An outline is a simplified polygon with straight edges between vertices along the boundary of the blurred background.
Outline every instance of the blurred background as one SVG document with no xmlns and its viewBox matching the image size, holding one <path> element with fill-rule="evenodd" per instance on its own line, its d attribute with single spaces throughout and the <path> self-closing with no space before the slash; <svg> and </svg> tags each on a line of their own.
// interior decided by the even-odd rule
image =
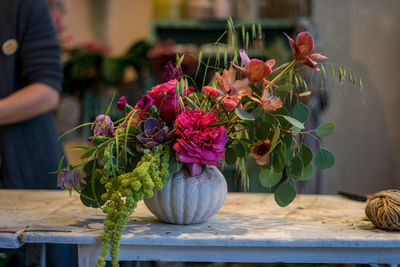
<svg viewBox="0 0 400 267">
<path fill-rule="evenodd" d="M 135 103 L 140 95 L 162 80 L 164 65 L 170 60 L 174 61 L 176 53 L 185 54 L 183 69 L 189 75 L 196 71 L 198 52 L 214 53 L 206 43 L 215 42 L 225 29 L 227 16 L 231 16 L 237 24 L 243 23 L 249 27 L 252 23 L 261 24 L 264 38 L 251 43 L 250 54 L 263 59 L 274 58 L 281 64 L 290 58 L 291 52 L 283 32 L 293 36 L 300 31 L 307 30 L 315 37 L 316 45 L 315 50 L 329 57 L 329 63 L 340 62 L 347 66 L 349 71 L 363 78 L 363 90 L 348 83 L 340 84 L 328 74 L 323 86 L 315 85 L 314 94 L 314 106 L 322 106 L 314 110 L 316 123 L 320 120 L 334 121 L 337 126 L 335 133 L 322 142 L 336 155 L 336 162 L 333 168 L 316 174 L 316 179 L 301 192 L 308 193 L 335 193 L 340 190 L 361 194 L 372 193 L 385 189 L 400 187 L 400 136 L 400 90 L 397 78 L 400 67 L 398 43 L 400 31 L 400 4 L 398 0 L 333 0 L 160 0 L 146 1 L 132 0 L 48 0 L 63 49 L 64 73 L 63 96 L 56 118 L 58 129 L 61 133 L 83 122 L 91 122 L 96 115 L 105 111 L 114 90 L 128 98 L 130 103 Z M 68 136 L 64 141 L 66 147 L 85 141 L 89 133 L 88 129 Z M 249 191 L 260 191 L 256 176 L 254 184 Z M 69 154 L 70 161 L 78 161 L 79 155 Z"/>
</svg>

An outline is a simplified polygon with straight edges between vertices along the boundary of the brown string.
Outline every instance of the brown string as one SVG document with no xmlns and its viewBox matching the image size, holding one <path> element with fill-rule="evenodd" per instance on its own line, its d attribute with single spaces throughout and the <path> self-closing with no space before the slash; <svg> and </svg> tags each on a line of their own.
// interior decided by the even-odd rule
<svg viewBox="0 0 400 267">
<path fill-rule="evenodd" d="M 400 229 L 400 190 L 389 190 L 385 191 L 382 191 L 372 196 L 369 200 L 365 209 L 366 214 L 370 221 L 377 227 L 381 229 L 395 231 Z"/>
</svg>

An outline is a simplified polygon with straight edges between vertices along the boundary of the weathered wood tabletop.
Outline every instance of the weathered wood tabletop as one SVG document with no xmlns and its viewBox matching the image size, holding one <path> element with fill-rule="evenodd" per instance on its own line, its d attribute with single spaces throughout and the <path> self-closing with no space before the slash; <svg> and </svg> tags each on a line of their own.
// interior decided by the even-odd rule
<svg viewBox="0 0 400 267">
<path fill-rule="evenodd" d="M 353 201 L 336 196 L 318 195 L 300 195 L 289 207 L 281 208 L 276 205 L 271 194 L 230 193 L 222 209 L 208 221 L 202 224 L 182 226 L 161 223 L 149 212 L 141 201 L 130 220 L 121 241 L 120 260 L 206 261 L 225 262 L 323 262 L 346 263 L 383 263 L 396 264 L 400 263 L 400 232 L 387 232 L 374 228 L 370 222 L 363 221 L 365 203 Z M 68 192 L 54 191 L 0 190 L 0 248 L 16 248 L 26 243 L 61 243 L 78 244 L 79 250 L 80 266 L 91 266 L 96 259 L 99 251 L 104 215 L 97 209 L 84 207 L 76 194 L 70 197 Z"/>
</svg>

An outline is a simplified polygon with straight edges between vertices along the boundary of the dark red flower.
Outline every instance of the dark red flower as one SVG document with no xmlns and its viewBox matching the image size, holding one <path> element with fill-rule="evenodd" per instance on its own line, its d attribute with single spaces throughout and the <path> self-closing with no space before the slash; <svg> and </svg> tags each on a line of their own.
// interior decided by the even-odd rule
<svg viewBox="0 0 400 267">
<path fill-rule="evenodd" d="M 127 104 L 127 100 L 126 100 L 125 96 L 122 96 L 119 100 L 116 105 L 118 112 L 120 112 L 124 110 Z"/>
<path fill-rule="evenodd" d="M 320 54 L 316 53 L 310 55 L 313 49 L 314 45 L 314 41 L 312 36 L 307 32 L 302 32 L 297 35 L 296 42 L 292 39 L 285 33 L 285 34 L 289 41 L 295 60 L 300 63 L 303 63 L 313 69 L 319 71 L 319 69 L 317 66 L 317 62 L 316 62 L 311 59 L 326 59 L 328 58 Z"/>
<path fill-rule="evenodd" d="M 147 111 L 152 105 L 153 107 L 154 102 L 153 98 L 148 95 L 143 95 L 140 101 L 137 103 L 136 108 L 138 108 L 142 110 L 143 111 Z"/>
</svg>

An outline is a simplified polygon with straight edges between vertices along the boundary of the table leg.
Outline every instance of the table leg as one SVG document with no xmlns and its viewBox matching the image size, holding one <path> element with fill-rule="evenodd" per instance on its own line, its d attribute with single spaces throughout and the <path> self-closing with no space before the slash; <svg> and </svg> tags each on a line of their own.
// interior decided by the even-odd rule
<svg viewBox="0 0 400 267">
<path fill-rule="evenodd" d="M 79 267 L 91 267 L 96 266 L 97 260 L 100 250 L 100 249 L 99 245 L 93 245 L 79 244 L 78 247 L 78 257 Z"/>
<path fill-rule="evenodd" d="M 45 267 L 46 265 L 46 248 L 45 244 L 36 244 L 32 243 L 30 244 L 26 244 L 25 246 L 26 262 L 26 266 L 34 266 Z"/>
</svg>

